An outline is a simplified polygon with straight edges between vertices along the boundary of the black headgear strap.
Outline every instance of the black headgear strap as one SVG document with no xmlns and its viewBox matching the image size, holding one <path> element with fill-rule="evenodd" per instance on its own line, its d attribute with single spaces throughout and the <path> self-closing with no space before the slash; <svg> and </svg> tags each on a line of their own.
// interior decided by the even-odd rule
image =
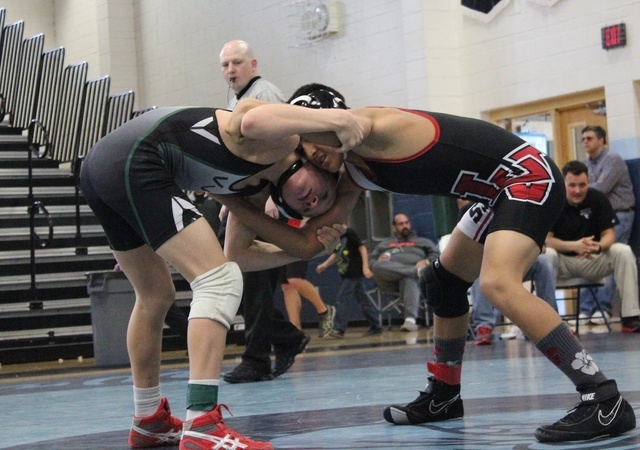
<svg viewBox="0 0 640 450">
<path fill-rule="evenodd" d="M 315 109 L 348 109 L 344 101 L 329 90 L 323 89 L 299 96 L 290 101 L 290 104 Z"/>
<path fill-rule="evenodd" d="M 283 197 L 283 190 L 284 186 L 291 176 L 293 176 L 297 171 L 301 169 L 307 160 L 307 157 L 302 157 L 294 162 L 290 167 L 281 174 L 276 185 L 272 185 L 272 191 L 271 196 L 278 210 L 280 215 L 293 220 L 301 221 L 304 217 L 287 204 Z"/>
<path fill-rule="evenodd" d="M 304 164 L 308 160 L 304 156 L 292 164 L 280 177 L 276 185 L 273 186 L 271 196 L 280 214 L 288 219 L 299 221 L 304 217 L 287 204 L 283 197 L 283 189 L 285 184 L 293 174 L 295 174 Z M 348 109 L 344 101 L 332 92 L 326 89 L 322 89 L 303 95 L 299 96 L 290 101 L 290 104 L 300 106 L 316 109 Z"/>
</svg>

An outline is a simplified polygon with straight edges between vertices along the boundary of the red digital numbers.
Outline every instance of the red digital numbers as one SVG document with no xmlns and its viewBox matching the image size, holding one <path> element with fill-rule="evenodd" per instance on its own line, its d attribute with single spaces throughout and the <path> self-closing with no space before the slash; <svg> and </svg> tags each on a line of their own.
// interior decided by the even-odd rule
<svg viewBox="0 0 640 450">
<path fill-rule="evenodd" d="M 614 25 L 601 28 L 602 45 L 603 49 L 610 49 L 618 47 L 626 46 L 626 28 L 624 23 Z"/>
</svg>

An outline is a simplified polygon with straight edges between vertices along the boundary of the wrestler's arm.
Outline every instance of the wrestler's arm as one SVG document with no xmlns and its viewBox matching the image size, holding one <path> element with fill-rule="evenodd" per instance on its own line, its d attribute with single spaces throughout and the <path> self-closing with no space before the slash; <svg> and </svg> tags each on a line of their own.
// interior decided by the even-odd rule
<svg viewBox="0 0 640 450">
<path fill-rule="evenodd" d="M 257 234 L 243 223 L 232 212 L 228 214 L 225 236 L 225 256 L 239 264 L 242 271 L 250 271 L 263 270 L 284 265 L 298 260 L 298 258 L 287 254 L 282 250 L 274 245 L 266 242 L 256 240 Z M 270 199 L 268 189 L 244 200 L 253 207 L 266 216 L 265 207 Z M 234 196 L 212 196 L 219 200 Z"/>
<path fill-rule="evenodd" d="M 245 227 L 251 229 L 253 233 L 270 242 L 298 259 L 309 260 L 328 249 L 324 246 L 329 239 L 326 235 L 332 231 L 321 229 L 325 226 L 331 228 L 335 224 L 345 223 L 360 194 L 361 190 L 350 181 L 347 177 L 343 177 L 339 185 L 338 195 L 335 203 L 327 212 L 320 216 L 310 219 L 300 228 L 294 228 L 284 223 L 267 216 L 261 209 L 256 207 L 242 198 L 234 196 L 221 196 L 217 197 Z M 235 242 L 226 256 L 235 261 L 239 256 L 234 252 L 240 252 L 241 256 L 246 251 L 240 248 L 248 243 L 245 238 L 243 243 Z M 323 239 L 319 239 L 320 233 L 325 233 Z M 339 232 L 335 235 L 339 238 Z"/>
<path fill-rule="evenodd" d="M 267 102 L 251 98 L 245 98 L 238 102 L 238 103 L 231 113 L 230 117 L 225 126 L 224 130 L 229 136 L 233 138 L 234 142 L 239 143 L 243 141 L 244 137 L 241 132 L 242 121 L 245 113 L 258 106 L 266 104 Z"/>
<path fill-rule="evenodd" d="M 298 258 L 288 254 L 274 245 L 269 243 L 255 240 L 256 236 L 255 232 L 245 225 L 231 212 L 228 218 L 225 239 L 225 256 L 229 259 L 238 263 L 242 271 L 250 271 L 263 270 L 284 265 L 298 260 Z"/>
<path fill-rule="evenodd" d="M 417 148 L 421 150 L 435 138 L 435 128 L 432 122 L 419 115 L 396 108 L 380 107 L 365 107 L 348 110 L 356 120 L 363 134 L 360 144 L 353 149 L 354 153 L 364 157 L 391 159 L 399 159 L 413 156 Z M 318 133 L 300 133 L 301 138 L 322 145 L 322 151 L 333 153 L 344 153 L 345 147 L 336 147 L 322 140 Z M 328 110 L 315 110 L 323 113 Z"/>
<path fill-rule="evenodd" d="M 268 103 L 258 104 L 253 102 L 242 106 L 242 114 L 238 133 L 246 139 L 274 141 L 293 135 L 299 135 L 312 137 L 313 141 L 339 148 L 343 151 L 354 147 L 360 143 L 363 137 L 362 127 L 358 119 L 347 110 L 337 109 L 315 109 L 292 105 L 277 103 Z M 237 127 L 237 119 L 232 125 Z"/>
</svg>

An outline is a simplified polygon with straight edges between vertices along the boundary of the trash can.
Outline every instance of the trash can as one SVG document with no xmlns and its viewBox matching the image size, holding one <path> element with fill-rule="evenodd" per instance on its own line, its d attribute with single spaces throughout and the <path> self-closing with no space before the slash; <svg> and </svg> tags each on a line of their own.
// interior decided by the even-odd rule
<svg viewBox="0 0 640 450">
<path fill-rule="evenodd" d="M 135 294 L 132 286 L 122 271 L 117 271 L 87 272 L 88 283 L 87 287 L 90 298 L 90 307 L 93 335 L 93 342 L 95 365 L 100 367 L 128 365 L 130 363 L 126 344 L 126 338 L 128 323 L 135 301 Z"/>
</svg>

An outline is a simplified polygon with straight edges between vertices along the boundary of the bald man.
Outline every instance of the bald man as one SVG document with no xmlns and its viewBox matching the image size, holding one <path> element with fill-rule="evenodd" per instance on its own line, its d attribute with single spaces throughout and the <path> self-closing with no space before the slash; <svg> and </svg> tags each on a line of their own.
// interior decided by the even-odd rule
<svg viewBox="0 0 640 450">
<path fill-rule="evenodd" d="M 235 92 L 235 96 L 228 102 L 228 109 L 234 109 L 238 101 L 243 98 L 252 98 L 265 101 L 274 102 L 284 102 L 285 100 L 281 92 L 276 86 L 262 78 L 258 73 L 258 62 L 254 57 L 252 48 L 247 42 L 239 40 L 234 40 L 226 43 L 223 47 L 220 53 L 220 61 L 222 73 L 225 80 L 231 89 Z"/>
<path fill-rule="evenodd" d="M 285 318 L 281 311 L 274 304 L 275 292 L 285 269 L 283 267 L 243 273 L 243 281 L 244 287 L 242 305 L 242 313 L 245 323 L 245 349 L 240 363 L 232 370 L 223 374 L 223 379 L 229 383 L 244 383 L 268 381 L 283 374 L 293 365 L 296 356 L 304 350 L 309 341 L 310 337 Z M 241 98 L 252 98 L 273 102 L 285 102 L 281 92 L 275 85 L 258 76 L 257 61 L 253 55 L 253 50 L 247 42 L 239 40 L 226 42 L 220 53 L 220 59 L 222 75 L 230 88 L 234 90 L 235 95 L 228 103 L 228 109 L 233 110 Z M 275 355 L 275 363 L 272 371 L 271 362 L 272 350 Z"/>
</svg>

